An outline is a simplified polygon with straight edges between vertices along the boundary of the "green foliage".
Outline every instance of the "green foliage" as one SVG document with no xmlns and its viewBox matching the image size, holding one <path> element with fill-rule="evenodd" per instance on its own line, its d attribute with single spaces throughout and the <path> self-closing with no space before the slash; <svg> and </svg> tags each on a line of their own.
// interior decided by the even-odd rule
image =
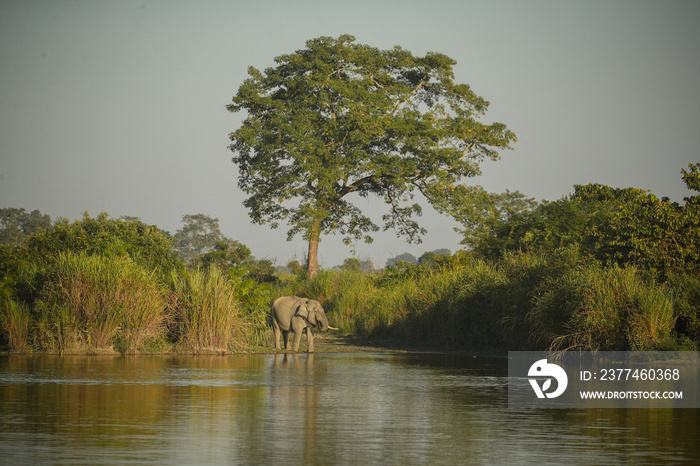
<svg viewBox="0 0 700 466">
<path fill-rule="evenodd" d="M 51 224 L 50 216 L 40 213 L 37 209 L 28 214 L 24 208 L 2 208 L 0 211 L 0 244 L 17 245 L 22 244 L 28 237 L 42 229 L 50 228 Z"/>
<path fill-rule="evenodd" d="M 418 260 L 418 265 L 427 265 L 431 267 L 435 265 L 438 260 L 440 256 L 450 256 L 450 250 L 446 249 L 437 249 L 439 250 L 425 252 Z"/>
<path fill-rule="evenodd" d="M 545 343 L 549 342 L 549 350 L 585 350 L 589 351 L 610 350 L 634 350 L 638 351 L 666 349 L 674 344 L 672 333 L 675 327 L 676 318 L 673 300 L 667 289 L 642 275 L 637 268 L 615 266 L 610 268 L 592 267 L 575 270 L 550 283 L 528 316 L 531 321 L 538 339 Z"/>
<path fill-rule="evenodd" d="M 696 275 L 692 275 L 685 273 L 676 273 L 669 277 L 667 283 L 674 301 L 673 306 L 677 317 L 676 328 L 679 333 L 686 336 L 691 340 L 700 343 L 700 277 Z"/>
<path fill-rule="evenodd" d="M 409 253 L 403 253 L 387 260 L 386 265 L 388 267 L 394 266 L 400 263 L 413 264 L 417 264 L 418 260 L 415 256 Z"/>
<path fill-rule="evenodd" d="M 565 247 L 547 253 L 508 253 L 497 262 L 489 262 L 463 251 L 441 259 L 435 266 L 401 264 L 386 269 L 380 276 L 347 271 L 324 271 L 312 280 L 303 280 L 294 284 L 293 293 L 319 300 L 324 304 L 331 322 L 345 332 L 369 338 L 394 341 L 404 347 L 427 346 L 474 350 L 534 350 L 557 349 L 605 350 L 642 350 L 697 349 L 699 338 L 700 281 L 679 275 L 674 283 L 660 283 L 652 274 L 633 267 L 604 266 L 573 247 Z"/>
<path fill-rule="evenodd" d="M 477 226 L 465 222 L 465 243 L 469 244 L 483 257 L 497 259 L 508 251 L 551 251 L 561 247 L 577 246 L 582 252 L 606 264 L 631 265 L 657 270 L 663 275 L 684 271 L 694 273 L 700 272 L 700 204 L 697 196 L 688 198 L 683 206 L 660 198 L 646 191 L 632 188 L 619 189 L 597 184 L 576 186 L 573 194 L 554 202 L 543 202 L 533 209 L 526 208 L 488 217 Z M 696 182 L 698 165 L 690 165 L 690 172 L 683 171 L 684 179 L 690 189 Z M 486 202 L 484 212 L 489 212 L 490 204 Z"/>
<path fill-rule="evenodd" d="M 270 306 L 277 297 L 285 293 L 277 293 L 278 280 L 271 281 L 268 274 L 262 282 L 258 280 L 255 274 L 251 274 L 250 270 L 240 267 L 228 268 L 228 280 L 235 289 L 235 298 L 241 307 L 243 318 L 247 323 L 247 330 L 246 339 L 251 344 L 260 344 L 264 342 L 270 326 Z"/>
<path fill-rule="evenodd" d="M 175 346 L 183 350 L 198 351 L 204 348 L 240 349 L 247 344 L 259 343 L 265 335 L 273 287 L 258 283 L 271 276 L 269 261 L 249 261 L 249 248 L 239 244 L 226 243 L 199 258 L 208 270 L 185 269 L 171 248 L 170 239 L 155 227 L 145 225 L 136 219 L 111 220 L 105 213 L 94 219 L 86 214 L 82 220 L 71 223 L 62 220 L 52 227 L 35 233 L 21 246 L 0 245 L 0 344 L 16 351 L 27 349 L 54 351 L 165 351 Z M 205 308 L 192 310 L 198 303 L 205 303 Z M 221 335 L 211 329 L 223 325 Z M 227 268 L 227 272 L 219 272 L 219 266 Z M 196 312 L 200 312 L 203 320 L 199 321 Z"/>
<path fill-rule="evenodd" d="M 7 339 L 9 346 L 12 351 L 21 351 L 27 346 L 29 330 L 30 318 L 28 306 L 23 303 L 18 303 L 11 298 L 0 299 L 0 326 Z"/>
<path fill-rule="evenodd" d="M 224 269 L 230 267 L 241 265 L 242 263 L 250 258 L 251 252 L 248 247 L 236 241 L 231 240 L 227 242 L 223 241 L 216 243 L 211 251 L 200 255 L 196 261 L 201 266 L 205 268 L 215 266 Z"/>
<path fill-rule="evenodd" d="M 416 192 L 421 193 L 440 212 L 453 214 L 471 204 L 472 189 L 457 185 L 463 178 L 479 175 L 479 162 L 486 159 L 497 160 L 499 149 L 510 148 L 517 138 L 501 123 L 485 124 L 480 121 L 489 103 L 474 93 L 468 85 L 455 83 L 453 69 L 456 62 L 447 56 L 431 52 L 420 58 L 399 47 L 383 50 L 356 43 L 353 36 L 345 35 L 336 38 L 322 37 L 308 41 L 305 49 L 275 58 L 276 66 L 263 72 L 251 67 L 248 79 L 241 85 L 227 110 L 248 113 L 242 125 L 230 135 L 234 162 L 239 166 L 239 185 L 249 196 L 244 202 L 254 223 L 269 223 L 276 228 L 281 220 L 290 224 L 289 239 L 298 234 L 316 244 L 321 234 L 340 233 L 348 243 L 357 240 L 371 241 L 371 233 L 379 230 L 379 226 L 350 201 L 353 192 L 362 197 L 377 196 L 387 204 L 388 212 L 383 216 L 384 228 L 393 228 L 410 241 L 419 241 L 424 230 L 413 218 L 421 213 L 420 205 L 410 202 Z M 317 266 L 310 254 L 309 271 Z"/>
<path fill-rule="evenodd" d="M 342 267 L 341 265 L 341 270 L 351 272 L 361 272 L 361 265 L 359 259 L 355 258 L 346 258 L 344 261 Z"/>
<path fill-rule="evenodd" d="M 303 273 L 304 269 L 298 260 L 291 260 L 287 265 L 288 268 L 292 274 L 296 275 L 300 275 Z"/>
<path fill-rule="evenodd" d="M 240 305 L 237 299 L 236 285 L 222 272 L 216 268 L 210 268 L 206 270 L 197 269 L 191 270 L 184 274 L 173 274 L 172 280 L 173 286 L 172 302 L 177 338 L 180 346 L 190 351 L 225 351 L 246 348 L 251 331 L 249 323 L 242 318 Z"/>
<path fill-rule="evenodd" d="M 173 247 L 179 256 L 188 264 L 193 266 L 200 265 L 205 266 L 216 265 L 220 267 L 226 267 L 240 264 L 250 256 L 250 249 L 244 245 L 223 235 L 219 227 L 219 220 L 202 214 L 184 215 L 182 221 L 184 226 L 176 232 L 173 238 Z"/>
<path fill-rule="evenodd" d="M 111 219 L 105 212 L 92 219 L 86 211 L 83 218 L 72 223 L 61 221 L 49 228 L 31 236 L 26 242 L 24 250 L 17 250 L 16 253 L 40 261 L 50 260 L 63 252 L 81 252 L 92 254 L 119 257 L 129 256 L 133 261 L 149 269 L 157 269 L 164 273 L 181 265 L 171 248 L 171 240 L 156 227 L 147 225 L 139 221 L 127 221 Z"/>
<path fill-rule="evenodd" d="M 684 174 L 682 178 L 688 189 L 695 191 L 700 192 L 700 163 L 695 164 L 689 164 L 688 169 L 689 170 L 681 169 L 681 173 Z M 688 202 L 698 202 L 696 197 L 694 198 L 684 198 Z"/>
<path fill-rule="evenodd" d="M 455 229 L 464 235 L 462 243 L 471 247 L 480 249 L 483 255 L 494 256 L 506 250 L 514 251 L 522 249 L 522 243 L 513 240 L 527 216 L 537 205 L 533 198 L 528 198 L 518 191 L 512 192 L 508 190 L 502 194 L 481 192 L 475 197 L 473 208 L 465 212 L 458 220 L 464 225 L 464 229 Z"/>
<path fill-rule="evenodd" d="M 153 272 L 148 271 L 134 262 L 128 257 L 110 257 L 69 252 L 59 254 L 38 278 L 36 283 L 41 285 L 34 307 L 34 339 L 38 348 L 50 350 L 94 350 L 111 347 L 118 339 L 126 351 L 139 349 L 144 339 L 161 337 L 166 314 L 166 295 Z"/>
</svg>

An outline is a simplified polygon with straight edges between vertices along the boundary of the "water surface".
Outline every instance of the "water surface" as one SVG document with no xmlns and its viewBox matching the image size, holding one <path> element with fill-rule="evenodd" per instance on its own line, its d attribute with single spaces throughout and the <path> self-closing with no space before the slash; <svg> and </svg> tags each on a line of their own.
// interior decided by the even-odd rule
<svg viewBox="0 0 700 466">
<path fill-rule="evenodd" d="M 98 464 L 103 463 L 268 464 L 274 461 L 295 464 L 390 464 L 597 463 L 651 464 L 700 460 L 698 409 L 509 410 L 507 404 L 507 363 L 506 359 L 451 355 L 372 353 L 198 356 L 0 356 L 0 456 L 5 464 L 28 463 Z"/>
</svg>

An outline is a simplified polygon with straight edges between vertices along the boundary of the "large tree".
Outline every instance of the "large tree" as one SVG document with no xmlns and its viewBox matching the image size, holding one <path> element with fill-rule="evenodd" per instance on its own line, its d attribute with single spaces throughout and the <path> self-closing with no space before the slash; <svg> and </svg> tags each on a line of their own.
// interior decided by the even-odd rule
<svg viewBox="0 0 700 466">
<path fill-rule="evenodd" d="M 182 219 L 183 227 L 177 231 L 173 238 L 173 246 L 179 256 L 189 264 L 194 265 L 199 262 L 203 265 L 207 266 L 215 264 L 224 267 L 238 264 L 250 257 L 250 250 L 244 245 L 227 237 L 220 231 L 218 218 L 212 218 L 203 214 L 196 214 L 192 215 L 184 215 Z"/>
<path fill-rule="evenodd" d="M 420 58 L 399 47 L 383 50 L 355 43 L 355 37 L 344 35 L 338 38 L 322 37 L 308 41 L 305 49 L 275 58 L 276 65 L 262 72 L 253 67 L 227 109 L 233 112 L 245 110 L 247 114 L 241 126 L 230 135 L 233 158 L 239 169 L 239 185 L 249 196 L 244 202 L 254 223 L 270 223 L 274 229 L 282 220 L 289 224 L 288 240 L 300 233 L 309 243 L 307 274 L 314 277 L 318 269 L 318 245 L 322 234 L 341 233 L 346 243 L 361 239 L 371 243 L 371 233 L 380 230 L 377 225 L 350 202 L 353 196 L 379 196 L 389 209 L 382 219 L 385 230 L 393 228 L 410 242 L 418 242 L 425 231 L 414 219 L 421 214 L 421 206 L 412 200 L 415 193 L 420 192 L 439 212 L 460 215 L 468 211 L 469 197 L 476 190 L 458 182 L 479 174 L 480 161 L 499 158 L 497 149 L 510 147 L 516 136 L 501 123 L 486 124 L 480 121 L 489 104 L 467 85 L 454 83 L 454 60 L 442 54 L 431 52 Z"/>
</svg>

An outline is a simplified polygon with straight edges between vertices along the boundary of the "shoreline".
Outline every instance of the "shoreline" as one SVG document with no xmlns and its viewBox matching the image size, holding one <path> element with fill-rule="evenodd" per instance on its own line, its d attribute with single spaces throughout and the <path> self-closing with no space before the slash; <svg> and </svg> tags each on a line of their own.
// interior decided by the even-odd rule
<svg viewBox="0 0 700 466">
<path fill-rule="evenodd" d="M 373 341 L 357 338 L 352 335 L 314 335 L 315 354 L 331 353 L 368 353 L 372 352 L 389 353 L 407 353 L 478 355 L 494 357 L 502 357 L 507 351 L 480 351 L 458 350 L 426 346 L 402 345 L 395 341 Z M 155 356 L 159 355 L 166 356 L 188 355 L 195 356 L 220 356 L 270 354 L 309 354 L 306 350 L 306 340 L 302 339 L 300 350 L 296 353 L 290 350 L 274 350 L 274 339 L 269 339 L 266 345 L 257 345 L 242 351 L 235 351 L 218 349 L 186 350 L 170 350 L 151 352 L 146 351 L 122 352 L 110 348 L 83 350 L 53 351 L 34 351 L 28 350 L 16 351 L 0 351 L 0 357 L 7 356 L 41 356 L 45 355 L 62 356 Z"/>
</svg>

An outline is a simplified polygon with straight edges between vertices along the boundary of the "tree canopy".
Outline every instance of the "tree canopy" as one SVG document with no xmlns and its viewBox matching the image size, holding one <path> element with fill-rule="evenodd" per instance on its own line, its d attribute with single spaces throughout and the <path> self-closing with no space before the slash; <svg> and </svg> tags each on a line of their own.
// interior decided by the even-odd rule
<svg viewBox="0 0 700 466">
<path fill-rule="evenodd" d="M 490 203 L 485 203 L 483 208 L 485 220 L 474 224 L 465 224 L 464 242 L 487 258 L 498 258 L 508 251 L 541 251 L 550 252 L 558 248 L 574 245 L 584 253 L 604 263 L 630 264 L 655 269 L 665 274 L 671 272 L 697 272 L 700 267 L 700 195 L 686 197 L 683 205 L 664 198 L 660 199 L 649 191 L 632 188 L 616 188 L 593 183 L 586 185 L 575 185 L 573 193 L 555 202 L 544 201 L 535 207 L 519 193 L 508 193 L 502 196 L 492 195 Z M 700 164 L 690 164 L 687 170 L 681 170 L 683 180 L 689 190 L 700 191 Z"/>
<path fill-rule="evenodd" d="M 236 265 L 249 258 L 251 252 L 248 247 L 225 236 L 220 230 L 218 218 L 212 218 L 203 214 L 189 214 L 182 217 L 183 227 L 177 231 L 173 238 L 173 246 L 179 256 L 189 264 L 193 265 L 199 261 L 205 266 L 216 264 L 223 266 Z"/>
<path fill-rule="evenodd" d="M 376 196 L 385 202 L 388 212 L 382 216 L 383 229 L 393 229 L 410 242 L 418 242 L 425 231 L 414 218 L 421 214 L 421 206 L 412 200 L 418 192 L 441 213 L 463 215 L 469 208 L 471 195 L 478 189 L 461 184 L 464 179 L 478 175 L 480 161 L 498 159 L 498 149 L 510 148 L 517 138 L 503 123 L 481 123 L 489 104 L 466 84 L 455 83 L 453 68 L 457 62 L 443 54 L 430 52 L 421 58 L 400 47 L 384 50 L 356 43 L 354 36 L 344 35 L 337 38 L 321 37 L 307 41 L 306 48 L 275 58 L 276 66 L 261 71 L 253 67 L 227 109 L 232 112 L 245 111 L 247 115 L 239 128 L 230 134 L 233 161 L 239 168 L 239 187 L 249 196 L 244 202 L 254 223 L 269 223 L 274 229 L 283 220 L 289 225 L 288 239 L 300 234 L 309 241 L 308 274 L 312 277 L 317 271 L 318 243 L 322 234 L 342 234 L 347 244 L 359 240 L 371 242 L 371 234 L 381 228 L 352 203 L 352 195 L 363 197 Z"/>
<path fill-rule="evenodd" d="M 37 209 L 29 213 L 23 208 L 2 208 L 0 211 L 0 244 L 6 244 L 15 245 L 22 244 L 28 237 L 42 229 L 50 228 L 51 224 L 50 216 L 41 213 Z"/>
<path fill-rule="evenodd" d="M 101 213 L 94 219 L 88 212 L 84 212 L 82 219 L 71 223 L 66 219 L 59 219 L 50 227 L 40 229 L 27 238 L 23 244 L 18 246 L 6 245 L 0 246 L 0 276 L 20 262 L 39 263 L 54 260 L 62 253 L 69 252 L 112 257 L 129 257 L 135 262 L 149 269 L 169 270 L 179 268 L 180 264 L 171 246 L 171 241 L 166 234 L 155 226 L 145 224 L 137 220 L 111 219 L 107 213 Z"/>
</svg>

